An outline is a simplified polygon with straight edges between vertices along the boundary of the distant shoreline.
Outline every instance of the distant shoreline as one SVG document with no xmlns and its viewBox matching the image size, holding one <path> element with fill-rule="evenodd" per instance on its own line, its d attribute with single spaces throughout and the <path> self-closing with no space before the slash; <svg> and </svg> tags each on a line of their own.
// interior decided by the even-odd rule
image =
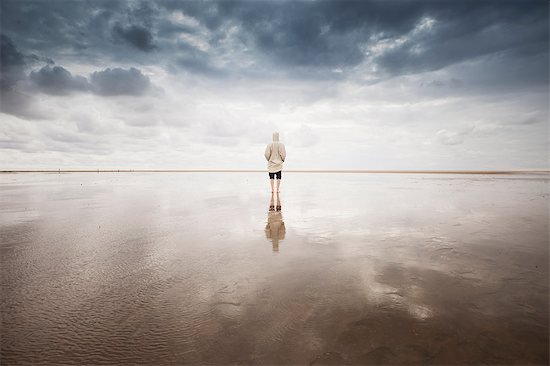
<svg viewBox="0 0 550 366">
<path fill-rule="evenodd" d="M 550 173 L 550 170 L 541 169 L 531 170 L 330 170 L 319 170 L 313 169 L 311 170 L 289 169 L 283 171 L 286 173 L 356 173 L 379 174 L 482 174 L 497 175 L 514 174 L 537 173 Z M 57 169 L 59 170 L 1 170 L 0 173 L 8 174 L 11 173 L 221 173 L 248 172 L 265 173 L 267 170 L 249 169 L 158 169 L 99 169 L 75 170 L 71 169 L 65 170 Z"/>
</svg>

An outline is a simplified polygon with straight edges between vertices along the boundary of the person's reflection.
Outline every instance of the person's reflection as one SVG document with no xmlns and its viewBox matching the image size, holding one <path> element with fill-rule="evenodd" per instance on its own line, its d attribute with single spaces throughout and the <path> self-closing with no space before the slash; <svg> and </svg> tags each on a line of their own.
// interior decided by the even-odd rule
<svg viewBox="0 0 550 366">
<path fill-rule="evenodd" d="M 268 214 L 268 218 L 266 228 L 265 227 L 266 238 L 272 240 L 272 247 L 274 252 L 279 252 L 279 241 L 284 239 L 286 231 L 285 226 L 282 215 L 282 210 L 279 193 L 276 194 L 277 199 L 275 207 L 274 202 L 274 194 L 272 191 L 270 204 Z"/>
</svg>

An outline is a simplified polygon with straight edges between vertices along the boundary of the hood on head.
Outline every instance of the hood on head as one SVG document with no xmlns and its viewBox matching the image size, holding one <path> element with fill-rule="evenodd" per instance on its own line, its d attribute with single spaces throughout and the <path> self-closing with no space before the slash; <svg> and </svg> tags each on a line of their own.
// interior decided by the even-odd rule
<svg viewBox="0 0 550 366">
<path fill-rule="evenodd" d="M 273 132 L 273 142 L 278 142 L 279 140 L 279 133 L 277 132 Z"/>
</svg>

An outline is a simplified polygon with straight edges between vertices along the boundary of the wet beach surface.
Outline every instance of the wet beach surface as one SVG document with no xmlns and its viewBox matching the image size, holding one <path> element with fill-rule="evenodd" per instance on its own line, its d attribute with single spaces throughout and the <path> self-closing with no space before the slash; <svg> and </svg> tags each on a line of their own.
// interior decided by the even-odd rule
<svg viewBox="0 0 550 366">
<path fill-rule="evenodd" d="M 544 174 L 474 175 L 284 173 L 281 194 L 273 197 L 274 206 L 281 205 L 281 210 L 270 210 L 272 200 L 266 173 L 86 173 L 52 174 L 0 174 L 1 342 L 1 364 L 184 364 L 549 364 L 548 325 L 549 176 Z"/>
</svg>

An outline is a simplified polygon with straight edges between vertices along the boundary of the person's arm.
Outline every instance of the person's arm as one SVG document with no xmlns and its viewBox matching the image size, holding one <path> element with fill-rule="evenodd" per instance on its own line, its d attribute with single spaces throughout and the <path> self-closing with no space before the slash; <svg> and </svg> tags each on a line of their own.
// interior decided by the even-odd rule
<svg viewBox="0 0 550 366">
<path fill-rule="evenodd" d="M 264 155 L 267 161 L 268 159 L 268 162 L 271 156 L 271 144 L 268 144 L 265 151 Z"/>
<path fill-rule="evenodd" d="M 280 150 L 279 152 L 283 162 L 285 161 L 286 157 L 286 150 L 284 144 L 280 144 Z"/>
</svg>

